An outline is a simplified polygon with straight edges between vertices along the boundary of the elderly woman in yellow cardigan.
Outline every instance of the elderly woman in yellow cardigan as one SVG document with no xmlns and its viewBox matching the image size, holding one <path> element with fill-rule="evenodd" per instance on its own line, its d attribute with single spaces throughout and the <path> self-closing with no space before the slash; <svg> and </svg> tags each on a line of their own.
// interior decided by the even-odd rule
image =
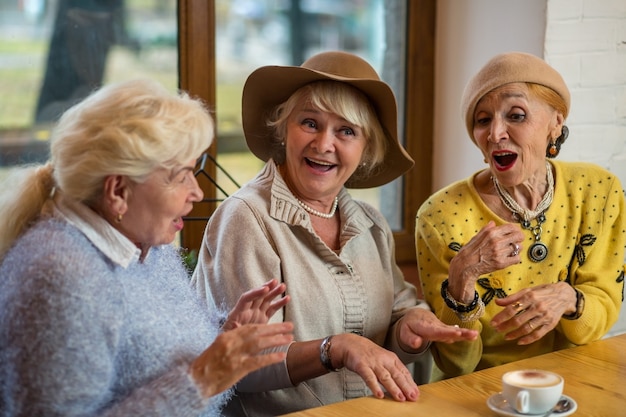
<svg viewBox="0 0 626 417">
<path fill-rule="evenodd" d="M 541 59 L 529 54 L 513 52 L 495 56 L 468 82 L 462 101 L 462 110 L 469 136 L 480 150 L 488 167 L 437 192 L 422 205 L 417 214 L 416 240 L 419 269 L 425 298 L 443 322 L 480 331 L 478 340 L 446 344 L 434 343 L 432 350 L 437 368 L 433 373 L 433 380 L 451 377 L 599 339 L 610 329 L 617 319 L 623 299 L 626 222 L 624 215 L 624 194 L 617 176 L 593 164 L 554 161 L 569 132 L 564 123 L 570 108 L 570 93 L 560 74 Z"/>
</svg>

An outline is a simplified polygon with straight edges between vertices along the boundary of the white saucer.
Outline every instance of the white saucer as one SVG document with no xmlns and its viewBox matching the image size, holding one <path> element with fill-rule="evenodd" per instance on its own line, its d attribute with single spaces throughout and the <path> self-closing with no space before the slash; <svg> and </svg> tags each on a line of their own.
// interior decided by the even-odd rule
<svg viewBox="0 0 626 417">
<path fill-rule="evenodd" d="M 501 393 L 496 393 L 489 397 L 487 401 L 487 404 L 491 410 L 495 412 L 499 415 L 509 417 L 533 416 L 529 414 L 521 414 L 514 410 L 504 398 Z M 570 415 L 574 413 L 577 409 L 577 403 L 570 397 L 562 394 L 561 399 L 567 399 L 572 403 L 572 407 L 568 411 L 560 413 L 554 413 L 550 414 L 550 417 L 565 417 Z M 543 413 L 538 415 L 543 416 Z"/>
</svg>

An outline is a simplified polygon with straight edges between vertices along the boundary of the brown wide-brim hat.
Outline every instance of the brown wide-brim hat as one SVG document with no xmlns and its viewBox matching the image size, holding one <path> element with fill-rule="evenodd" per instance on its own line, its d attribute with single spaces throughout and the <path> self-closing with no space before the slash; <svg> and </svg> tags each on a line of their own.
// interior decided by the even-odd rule
<svg viewBox="0 0 626 417">
<path fill-rule="evenodd" d="M 356 88 L 366 95 L 373 106 L 382 126 L 388 143 L 384 160 L 370 177 L 350 180 L 346 186 L 352 188 L 368 188 L 380 186 L 390 182 L 408 171 L 415 163 L 398 141 L 397 116 L 397 109 L 395 97 L 390 87 L 380 79 L 373 67 L 360 57 L 346 52 L 333 51 L 320 53 L 308 59 L 300 66 L 265 66 L 257 69 L 248 78 L 244 86 L 242 100 L 242 123 L 247 144 L 251 152 L 263 161 L 267 161 L 271 157 L 273 130 L 267 126 L 268 116 L 275 107 L 284 102 L 298 89 L 310 83 L 323 80 L 332 80 L 346 83 Z"/>
<path fill-rule="evenodd" d="M 556 92 L 563 100 L 566 106 L 567 112 L 569 112 L 571 99 L 569 90 L 562 76 L 544 60 L 532 54 L 521 52 L 508 52 L 494 56 L 467 82 L 461 101 L 461 111 L 470 137 L 475 142 L 473 134 L 474 120 L 474 111 L 479 101 L 489 92 L 506 84 L 519 82 L 539 84 L 549 88 Z M 569 114 L 563 114 L 565 119 Z"/>
</svg>

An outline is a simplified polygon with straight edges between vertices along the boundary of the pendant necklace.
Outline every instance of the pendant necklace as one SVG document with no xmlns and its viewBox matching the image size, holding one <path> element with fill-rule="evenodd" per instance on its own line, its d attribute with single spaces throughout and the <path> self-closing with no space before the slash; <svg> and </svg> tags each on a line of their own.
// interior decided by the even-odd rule
<svg viewBox="0 0 626 417">
<path fill-rule="evenodd" d="M 301 199 L 296 198 L 297 201 L 301 207 L 311 214 L 315 215 L 322 218 L 329 219 L 333 217 L 338 207 L 338 197 L 335 197 L 332 208 L 331 209 L 329 213 L 324 213 L 312 208 L 305 203 L 300 200 Z"/>
<path fill-rule="evenodd" d="M 496 177 L 492 176 L 493 183 L 502 202 L 512 213 L 515 220 L 519 222 L 524 229 L 532 232 L 535 241 L 528 250 L 528 255 L 531 260 L 535 262 L 539 262 L 545 259 L 548 253 L 548 248 L 541 240 L 542 229 L 541 225 L 546 221 L 545 212 L 552 203 L 554 194 L 554 180 L 551 168 L 550 163 L 546 161 L 546 177 L 548 188 L 542 199 L 534 210 L 529 210 L 522 208 L 504 188 L 499 183 Z M 536 219 L 536 225 L 532 226 L 531 221 Z"/>
</svg>

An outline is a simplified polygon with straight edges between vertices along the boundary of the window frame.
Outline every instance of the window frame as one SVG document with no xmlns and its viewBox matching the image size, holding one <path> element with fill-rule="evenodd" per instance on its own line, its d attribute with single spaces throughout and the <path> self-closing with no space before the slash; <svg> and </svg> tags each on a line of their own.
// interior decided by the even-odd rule
<svg viewBox="0 0 626 417">
<path fill-rule="evenodd" d="M 432 170 L 434 103 L 435 30 L 436 18 L 436 0 L 407 0 L 407 41 L 405 113 L 403 130 L 406 138 L 405 148 L 415 161 L 415 167 L 404 176 L 402 218 L 403 229 L 394 232 L 396 247 L 396 259 L 399 264 L 415 263 L 416 259 L 414 233 L 416 212 L 421 204 L 432 192 Z M 179 66 L 180 88 L 203 100 L 216 117 L 216 89 L 215 0 L 178 0 L 179 48 Z M 200 248 L 205 225 L 201 222 L 189 222 L 181 234 L 181 246 L 190 250 L 196 250 Z M 217 204 L 197 204 L 190 216 L 209 217 Z M 200 182 L 207 199 L 215 199 L 217 189 L 209 182 Z M 217 141 L 206 151 L 215 157 L 218 150 Z M 215 166 L 207 166 L 208 174 L 215 177 Z"/>
</svg>

